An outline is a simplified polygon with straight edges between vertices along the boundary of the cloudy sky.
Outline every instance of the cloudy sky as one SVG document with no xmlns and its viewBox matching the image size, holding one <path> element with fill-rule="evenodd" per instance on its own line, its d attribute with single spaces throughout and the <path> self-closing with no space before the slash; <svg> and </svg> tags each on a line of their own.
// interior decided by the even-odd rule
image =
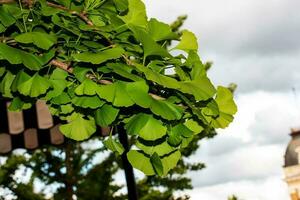
<svg viewBox="0 0 300 200">
<path fill-rule="evenodd" d="M 300 82 L 300 70 L 298 66 L 300 55 L 300 17 L 299 10 L 300 0 L 222 0 L 146 0 L 149 17 L 155 17 L 170 24 L 178 15 L 187 14 L 189 17 L 185 24 L 185 28 L 192 30 L 199 38 L 200 54 L 204 61 L 211 60 L 215 63 L 209 75 L 215 83 L 226 85 L 232 82 L 238 83 L 238 89 L 235 95 L 239 110 L 234 123 L 227 129 L 223 131 L 214 139 L 202 142 L 201 150 L 190 159 L 194 160 L 200 160 L 206 163 L 206 169 L 191 175 L 195 189 L 189 192 L 193 200 L 225 200 L 230 194 L 235 194 L 244 200 L 288 200 L 287 186 L 283 181 L 282 165 L 285 148 L 290 138 L 288 134 L 291 127 L 300 127 Z M 291 89 L 295 87 L 295 93 Z"/>
</svg>

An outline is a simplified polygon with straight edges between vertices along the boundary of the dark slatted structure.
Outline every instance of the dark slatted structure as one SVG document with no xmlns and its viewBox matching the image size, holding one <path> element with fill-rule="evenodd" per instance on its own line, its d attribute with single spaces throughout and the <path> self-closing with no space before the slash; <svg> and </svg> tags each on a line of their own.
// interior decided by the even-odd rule
<svg viewBox="0 0 300 200">
<path fill-rule="evenodd" d="M 51 116 L 47 106 L 44 101 L 38 100 L 35 106 L 32 106 L 32 108 L 21 112 L 14 112 L 8 111 L 9 102 L 7 100 L 0 98 L 0 154 L 6 154 L 10 152 L 15 149 L 20 148 L 31 150 L 36 149 L 44 145 L 62 145 L 66 139 L 59 130 L 60 123 L 58 119 Z M 102 128 L 98 131 L 102 135 L 107 135 L 109 132 L 109 128 Z"/>
</svg>

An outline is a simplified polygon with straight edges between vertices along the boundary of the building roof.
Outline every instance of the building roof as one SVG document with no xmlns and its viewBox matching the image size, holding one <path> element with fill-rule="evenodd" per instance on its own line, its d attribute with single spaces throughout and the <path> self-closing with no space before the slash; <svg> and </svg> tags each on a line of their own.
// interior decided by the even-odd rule
<svg viewBox="0 0 300 200">
<path fill-rule="evenodd" d="M 285 163 L 284 167 L 288 167 L 292 166 L 299 165 L 299 157 L 297 151 L 297 147 L 299 152 L 300 142 L 300 129 L 292 129 L 291 136 L 292 137 L 290 142 L 289 142 L 288 146 L 286 150 L 285 157 Z"/>
<path fill-rule="evenodd" d="M 59 130 L 60 122 L 56 117 L 52 117 L 45 102 L 40 100 L 30 109 L 19 112 L 14 112 L 8 111 L 9 102 L 1 97 L 0 100 L 0 154 L 6 154 L 12 151 L 12 150 L 20 148 L 32 150 L 36 149 L 44 145 L 63 145 L 66 139 Z M 98 135 L 107 135 L 109 132 L 109 128 L 99 128 Z"/>
</svg>

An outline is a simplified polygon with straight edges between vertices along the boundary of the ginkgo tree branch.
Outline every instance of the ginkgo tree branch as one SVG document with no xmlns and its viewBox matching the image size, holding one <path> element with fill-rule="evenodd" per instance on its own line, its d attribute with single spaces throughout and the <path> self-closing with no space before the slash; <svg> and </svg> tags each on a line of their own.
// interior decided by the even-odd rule
<svg viewBox="0 0 300 200">
<path fill-rule="evenodd" d="M 59 61 L 55 59 L 52 59 L 49 64 L 59 68 L 71 74 L 73 74 L 73 67 L 72 67 L 66 63 Z M 96 80 L 96 82 L 105 85 L 109 85 L 114 83 L 108 80 L 107 80 L 99 79 L 101 80 Z M 153 99 L 160 100 L 165 100 L 165 98 L 152 93 L 149 93 L 149 94 Z M 87 74 L 87 78 L 92 79 L 90 80 L 95 80 L 96 78 L 95 76 L 91 74 Z M 131 62 L 130 59 L 129 61 Z"/>
</svg>

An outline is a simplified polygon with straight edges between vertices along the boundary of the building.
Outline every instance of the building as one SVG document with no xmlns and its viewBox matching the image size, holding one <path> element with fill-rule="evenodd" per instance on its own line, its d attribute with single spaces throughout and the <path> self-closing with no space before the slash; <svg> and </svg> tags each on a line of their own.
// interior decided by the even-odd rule
<svg viewBox="0 0 300 200">
<path fill-rule="evenodd" d="M 287 182 L 291 199 L 292 200 L 300 200 L 300 129 L 292 129 L 291 134 L 291 140 L 288 145 L 285 155 L 284 160 L 285 160 L 284 167 L 285 181 Z"/>
</svg>

